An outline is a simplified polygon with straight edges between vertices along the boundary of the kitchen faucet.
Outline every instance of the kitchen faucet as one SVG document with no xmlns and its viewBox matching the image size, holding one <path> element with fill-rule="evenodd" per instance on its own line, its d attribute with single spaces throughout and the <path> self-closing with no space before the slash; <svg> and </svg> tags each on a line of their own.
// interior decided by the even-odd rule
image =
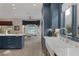
<svg viewBox="0 0 79 59">
<path fill-rule="evenodd" d="M 63 37 L 62 39 L 60 36 L 60 40 L 61 38 L 63 41 L 66 40 L 64 41 L 68 43 L 69 42 L 68 37 L 67 33 L 66 35 L 65 33 L 65 38 Z M 65 28 L 61 28 L 58 30 L 65 30 L 66 33 L 67 31 L 67 29 Z"/>
<path fill-rule="evenodd" d="M 57 28 L 57 32 L 56 30 L 58 38 L 61 39 L 62 39 L 61 36 L 60 32 L 61 30 L 65 30 L 66 33 L 67 31 L 67 29 L 65 28 L 59 28 L 58 30 Z M 67 33 L 65 36 L 67 40 Z"/>
</svg>

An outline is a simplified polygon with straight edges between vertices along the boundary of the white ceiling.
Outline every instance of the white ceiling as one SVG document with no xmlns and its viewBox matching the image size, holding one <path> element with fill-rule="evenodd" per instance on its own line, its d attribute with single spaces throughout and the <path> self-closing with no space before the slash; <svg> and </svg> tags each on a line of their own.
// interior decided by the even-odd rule
<svg viewBox="0 0 79 59">
<path fill-rule="evenodd" d="M 42 4 L 38 3 L 40 4 L 30 3 L 19 3 L 13 4 L 15 3 L 11 4 L 13 3 L 0 3 L 0 18 L 21 18 L 26 19 L 27 18 L 28 19 L 30 15 L 33 19 L 41 19 L 41 16 Z"/>
</svg>

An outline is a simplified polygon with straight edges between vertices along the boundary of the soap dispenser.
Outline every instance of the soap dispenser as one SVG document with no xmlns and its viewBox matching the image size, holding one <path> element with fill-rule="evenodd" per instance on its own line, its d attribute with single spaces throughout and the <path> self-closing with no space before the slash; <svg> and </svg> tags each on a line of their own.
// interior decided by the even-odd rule
<svg viewBox="0 0 79 59">
<path fill-rule="evenodd" d="M 58 38 L 60 37 L 60 29 L 55 29 L 55 33 Z"/>
</svg>

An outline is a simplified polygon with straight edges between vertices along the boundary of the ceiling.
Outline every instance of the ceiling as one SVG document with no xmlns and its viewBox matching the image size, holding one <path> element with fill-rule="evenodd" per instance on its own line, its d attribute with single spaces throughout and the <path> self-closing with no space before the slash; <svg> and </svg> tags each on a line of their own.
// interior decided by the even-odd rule
<svg viewBox="0 0 79 59">
<path fill-rule="evenodd" d="M 30 18 L 37 19 L 41 19 L 42 14 L 41 16 L 42 4 L 40 3 L 36 3 L 38 4 L 32 3 L 0 3 L 0 18 L 19 18 L 28 19 L 30 15 L 32 17 Z"/>
</svg>

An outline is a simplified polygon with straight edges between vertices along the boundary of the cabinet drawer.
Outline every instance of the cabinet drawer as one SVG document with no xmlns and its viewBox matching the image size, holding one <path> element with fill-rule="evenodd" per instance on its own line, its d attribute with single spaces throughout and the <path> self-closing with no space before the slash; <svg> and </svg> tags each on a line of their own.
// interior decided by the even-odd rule
<svg viewBox="0 0 79 59">
<path fill-rule="evenodd" d="M 1 35 L 0 37 L 0 48 L 2 48 L 2 41 L 3 37 Z"/>
<path fill-rule="evenodd" d="M 4 38 L 9 39 L 15 39 L 15 37 L 13 36 L 7 36 Z"/>
<path fill-rule="evenodd" d="M 22 37 L 20 36 L 12 36 L 8 37 L 10 36 L 5 36 L 3 40 L 2 41 L 2 48 L 22 48 Z"/>
<path fill-rule="evenodd" d="M 17 48 L 15 46 L 11 45 L 6 45 L 1 48 L 7 49 L 12 48 Z"/>
</svg>

